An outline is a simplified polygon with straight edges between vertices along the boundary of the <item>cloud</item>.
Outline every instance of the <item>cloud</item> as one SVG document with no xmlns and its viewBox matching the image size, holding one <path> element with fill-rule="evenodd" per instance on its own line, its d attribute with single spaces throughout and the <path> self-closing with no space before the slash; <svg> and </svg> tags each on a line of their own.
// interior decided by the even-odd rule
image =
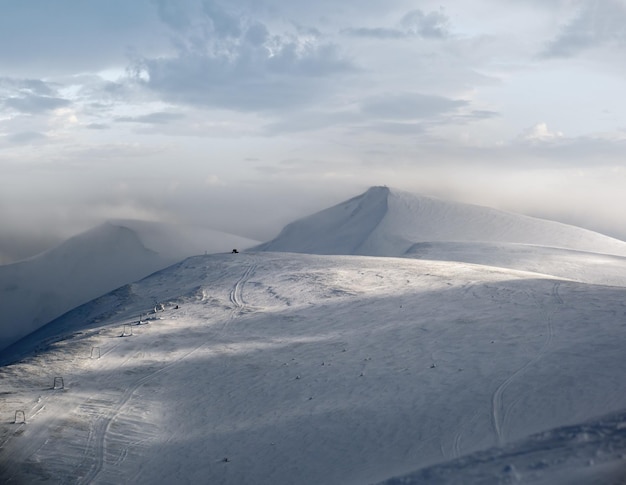
<svg viewBox="0 0 626 485">
<path fill-rule="evenodd" d="M 559 131 L 552 131 L 548 129 L 547 123 L 541 122 L 529 128 L 522 133 L 519 138 L 523 141 L 532 143 L 541 142 L 552 141 L 564 138 L 564 134 Z"/>
<path fill-rule="evenodd" d="M 70 100 L 56 96 L 60 85 L 56 83 L 49 83 L 42 80 L 34 79 L 22 79 L 18 78 L 2 77 L 0 80 L 0 105 L 7 109 L 27 114 L 34 114 L 43 113 L 68 106 L 71 104 Z"/>
<path fill-rule="evenodd" d="M 501 113 L 495 111 L 489 110 L 473 110 L 468 113 L 459 114 L 454 117 L 454 120 L 460 123 L 465 123 L 475 121 L 486 120 L 496 118 L 501 116 Z"/>
<path fill-rule="evenodd" d="M 90 123 L 85 126 L 87 129 L 96 130 L 106 130 L 110 129 L 110 125 L 101 123 Z"/>
<path fill-rule="evenodd" d="M 345 29 L 342 31 L 350 36 L 380 39 L 402 39 L 413 38 L 436 39 L 442 39 L 449 36 L 449 18 L 441 11 L 434 11 L 426 13 L 419 9 L 415 9 L 410 11 L 403 16 L 395 27 L 361 27 Z"/>
<path fill-rule="evenodd" d="M 53 96 L 56 92 L 57 85 L 54 86 L 39 79 L 19 79 L 7 77 L 0 77 L 0 90 L 17 93 L 21 93 L 42 96 Z"/>
<path fill-rule="evenodd" d="M 14 144 L 31 144 L 43 141 L 47 139 L 47 137 L 45 134 L 38 132 L 31 131 L 27 132 L 23 132 L 12 134 L 7 137 L 9 143 Z"/>
<path fill-rule="evenodd" d="M 115 122 L 127 122 L 151 124 L 166 124 L 186 118 L 185 115 L 180 113 L 162 112 L 155 112 L 144 115 L 134 116 L 123 116 L 115 118 Z"/>
<path fill-rule="evenodd" d="M 434 11 L 426 13 L 419 9 L 415 9 L 407 13 L 402 19 L 400 23 L 403 28 L 409 33 L 425 38 L 443 38 L 448 36 L 449 32 L 449 18 L 441 11 Z"/>
<path fill-rule="evenodd" d="M 217 186 L 226 186 L 227 184 L 216 175 L 212 174 L 206 177 L 204 181 L 205 185 L 212 187 Z"/>
<path fill-rule="evenodd" d="M 410 120 L 430 118 L 457 110 L 468 105 L 468 101 L 451 99 L 442 96 L 432 95 L 427 95 L 416 93 L 404 93 L 400 94 L 393 94 L 382 96 L 378 96 L 367 99 L 361 103 L 361 111 L 365 114 L 381 119 L 394 120 Z"/>
<path fill-rule="evenodd" d="M 408 32 L 395 28 L 375 27 L 373 28 L 363 27 L 353 28 L 345 29 L 343 32 L 356 37 L 361 37 L 381 39 L 404 39 L 409 36 Z"/>
<path fill-rule="evenodd" d="M 302 110 L 292 113 L 283 114 L 280 120 L 266 124 L 264 132 L 270 135 L 310 131 L 323 130 L 339 127 L 354 135 L 361 131 L 369 132 L 373 131 L 394 135 L 413 135 L 424 132 L 428 126 L 440 123 L 464 123 L 491 118 L 497 116 L 495 112 L 478 110 L 467 113 L 458 112 L 463 108 L 469 107 L 470 103 L 464 100 L 457 100 L 441 96 L 416 93 L 400 93 L 366 97 L 357 104 L 333 111 L 317 109 Z"/>
<path fill-rule="evenodd" d="M 599 137 L 584 136 L 568 138 L 558 133 L 538 141 L 526 142 L 526 149 L 518 150 L 520 154 L 525 154 L 544 166 L 555 167 L 578 167 L 584 169 L 596 169 L 602 167 L 619 167 L 626 168 L 626 162 L 622 156 L 626 149 L 626 139 L 618 140 L 610 140 Z"/>
<path fill-rule="evenodd" d="M 604 0 L 598 1 L 584 2 L 577 13 L 546 46 L 542 53 L 543 57 L 572 57 L 585 50 L 604 45 L 626 47 L 626 4 L 621 0 Z"/>
<path fill-rule="evenodd" d="M 242 28 L 241 23 L 237 15 L 232 14 L 223 8 L 216 2 L 205 0 L 202 5 L 204 11 L 211 21 L 214 31 L 219 35 L 227 37 L 237 38 L 241 36 L 242 32 Z"/>
<path fill-rule="evenodd" d="M 177 52 L 174 56 L 153 58 L 145 57 L 134 64 L 131 69 L 135 82 L 171 102 L 244 111 L 273 111 L 310 103 L 327 88 L 324 80 L 354 70 L 352 63 L 342 55 L 337 45 L 294 32 L 271 33 L 265 24 L 245 18 L 238 19 L 236 29 L 234 17 L 225 14 L 212 5 L 210 9 L 205 4 L 204 15 L 196 19 L 194 26 L 177 37 Z"/>
<path fill-rule="evenodd" d="M 177 30 L 182 30 L 188 28 L 192 22 L 191 17 L 188 10 L 189 2 L 180 1 L 178 2 L 172 2 L 165 0 L 151 0 L 151 3 L 157 7 L 159 19 L 171 28 Z"/>
<path fill-rule="evenodd" d="M 353 123 L 357 123 L 363 119 L 363 116 L 355 110 L 324 111 L 317 109 L 299 110 L 295 113 L 289 113 L 289 115 L 282 116 L 279 121 L 275 121 L 267 124 L 264 128 L 264 133 L 268 135 L 274 135 L 327 129 L 341 125 L 349 125 Z"/>
<path fill-rule="evenodd" d="M 427 127 L 426 123 L 418 122 L 386 122 L 378 122 L 363 126 L 363 129 L 379 133 L 383 133 L 388 135 L 409 136 L 421 135 L 425 133 Z"/>
<path fill-rule="evenodd" d="M 31 114 L 41 113 L 68 106 L 72 103 L 69 100 L 52 96 L 24 95 L 26 96 L 14 97 L 9 97 L 4 100 L 4 106 L 11 109 L 24 113 Z"/>
</svg>

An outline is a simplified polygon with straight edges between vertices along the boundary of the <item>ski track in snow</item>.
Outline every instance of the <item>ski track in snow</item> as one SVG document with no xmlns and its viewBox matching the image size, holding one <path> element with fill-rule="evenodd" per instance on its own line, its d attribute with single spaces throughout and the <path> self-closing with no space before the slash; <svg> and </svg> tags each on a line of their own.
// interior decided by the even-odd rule
<svg viewBox="0 0 626 485">
<path fill-rule="evenodd" d="M 137 391 L 148 382 L 192 355 L 206 345 L 205 341 L 178 358 L 138 379 L 121 392 L 116 381 L 118 374 L 135 356 L 136 352 L 131 353 L 122 361 L 107 367 L 105 357 L 113 355 L 120 345 L 119 343 L 110 346 L 91 364 L 104 363 L 104 367 L 100 366 L 100 370 L 114 371 L 110 377 L 100 382 L 100 390 L 88 396 L 84 402 L 68 413 L 70 418 L 90 416 L 88 434 L 82 447 L 82 451 L 74 449 L 74 455 L 79 461 L 72 468 L 72 473 L 66 474 L 60 483 L 76 483 L 87 484 L 98 480 L 106 464 L 120 464 L 127 457 L 129 448 L 136 444 L 150 440 L 149 433 L 134 440 L 129 436 L 123 436 L 121 440 L 111 440 L 111 428 L 113 423 L 123 416 L 125 409 Z M 6 463 L 21 463 L 41 452 L 59 462 L 64 462 L 64 452 L 50 447 L 51 442 L 48 434 L 33 432 L 39 423 L 32 422 L 33 418 L 49 404 L 55 409 L 55 394 L 66 391 L 52 391 L 39 397 L 37 404 L 26 412 L 26 421 L 31 429 L 32 435 L 25 446 L 11 450 L 2 457 Z M 225 323 L 237 317 L 245 307 L 245 301 L 243 297 L 243 287 L 254 270 L 254 265 L 248 267 L 241 277 L 234 284 L 228 296 L 235 308 Z M 67 416 L 56 416 L 53 410 L 51 419 L 46 428 L 64 427 Z M 21 424 L 20 428 L 7 435 L 3 447 L 15 436 L 22 433 L 26 426 Z M 124 318 L 117 324 L 139 326 L 137 320 Z M 131 337 L 117 334 L 113 339 Z M 116 441 L 113 447 L 107 445 L 112 441 Z M 111 457 L 112 453 L 111 448 L 115 449 L 115 456 Z"/>
<path fill-rule="evenodd" d="M 420 464 L 460 458 L 484 446 L 508 444 L 524 423 L 517 421 L 516 407 L 528 403 L 520 385 L 533 376 L 534 365 L 555 349 L 553 321 L 577 306 L 574 290 L 582 287 L 568 284 L 568 305 L 562 307 L 561 280 L 521 280 L 519 285 L 496 271 L 436 263 L 411 263 L 415 268 L 368 260 L 326 266 L 313 259 L 288 267 L 286 257 L 247 255 L 235 263 L 215 261 L 210 274 L 199 265 L 186 268 L 196 270 L 196 280 L 189 279 L 181 294 L 174 294 L 168 305 L 181 302 L 181 310 L 167 311 L 164 325 L 135 325 L 135 336 L 119 338 L 119 326 L 130 321 L 128 312 L 111 321 L 102 354 L 99 359 L 62 356 L 72 340 L 48 361 L 48 370 L 59 368 L 65 373 L 75 364 L 80 368 L 66 390 L 44 392 L 42 400 L 27 412 L 28 427 L 16 425 L 2 459 L 14 466 L 9 479 L 52 477 L 55 483 L 154 483 L 161 471 L 168 473 L 167 480 L 198 478 L 190 464 L 229 456 L 233 464 L 204 465 L 214 483 L 251 483 L 240 478 L 275 478 L 274 483 L 290 483 L 303 466 L 316 478 L 301 483 L 365 483 Z M 156 420 L 173 414 L 159 413 L 159 398 L 168 396 L 147 397 L 152 390 L 165 389 L 170 378 L 193 378 L 197 361 L 217 364 L 209 371 L 224 392 L 214 396 L 210 408 L 218 427 L 199 440 L 208 452 L 188 459 L 187 437 L 195 424 L 176 427 L 176 421 L 166 420 L 172 434 L 165 434 Z M 506 376 L 490 359 L 512 355 L 490 340 L 500 329 L 516 342 L 515 364 L 506 367 L 511 374 L 493 391 L 494 384 Z M 266 351 L 243 357 L 242 338 L 270 336 L 270 327 L 278 338 L 294 337 L 293 344 L 273 347 L 272 338 L 261 342 Z M 502 327 L 498 309 L 505 304 L 509 322 L 518 321 L 532 307 L 532 337 L 518 342 L 520 326 Z M 407 292 L 401 303 L 372 303 L 360 296 L 372 290 L 388 299 L 391 291 Z M 297 323 L 306 317 L 325 339 L 321 345 Z M 434 411 L 422 394 L 437 396 L 438 387 L 457 394 L 449 401 L 438 396 Z M 266 403 L 271 385 L 295 405 L 283 410 L 283 398 Z M 162 453 L 181 453 L 184 465 L 160 463 Z M 380 263 L 392 267 L 383 286 L 374 277 Z M 159 279 L 145 284 L 145 298 L 162 285 Z M 278 313 L 275 320 L 269 312 L 283 312 L 293 300 L 299 313 Z M 239 441 L 245 429 L 262 442 Z M 247 391 L 241 392 L 232 377 L 247 379 Z M 368 406 L 380 393 L 383 405 L 370 412 Z M 46 406 L 46 419 L 29 421 Z M 348 264 L 373 265 L 365 273 Z M 400 361 L 417 350 L 415 363 Z M 377 445 L 395 450 L 381 457 Z M 184 387 L 179 386 L 175 399 L 184 399 Z M 260 411 L 246 409 L 248 397 Z M 355 424 L 349 421 L 352 415 L 366 418 Z M 337 456 L 326 452 L 329 446 L 339 449 Z M 386 322 L 390 315 L 399 319 L 393 326 Z M 295 428 L 308 430 L 304 441 Z M 356 294 L 359 304 L 345 307 Z M 346 421 L 346 434 L 335 432 Z M 319 305 L 319 311 L 311 311 L 310 300 Z M 21 446 L 18 429 L 26 430 Z M 261 445 L 271 441 L 269 452 Z M 328 471 L 318 472 L 320 462 Z M 343 398 L 350 411 L 343 411 Z M 343 447 L 350 441 L 353 451 Z"/>
<path fill-rule="evenodd" d="M 507 431 L 509 428 L 511 411 L 519 401 L 522 396 L 513 397 L 511 404 L 505 405 L 503 398 L 504 394 L 512 382 L 532 365 L 539 361 L 546 353 L 552 341 L 554 332 L 552 323 L 554 314 L 559 310 L 556 307 L 546 312 L 546 337 L 536 356 L 529 360 L 509 376 L 506 380 L 502 382 L 494 392 L 492 398 L 492 424 L 495 432 L 497 445 L 502 447 L 507 441 Z M 551 295 L 555 305 L 560 305 L 564 303 L 559 293 L 559 288 L 562 283 L 558 281 L 553 284 Z"/>
<path fill-rule="evenodd" d="M 116 403 L 106 400 L 91 398 L 81 407 L 91 414 L 99 416 L 96 420 L 95 424 L 91 423 L 83 460 L 72 475 L 80 477 L 78 483 L 82 485 L 92 483 L 97 479 L 105 464 L 107 448 L 106 444 L 111 425 L 122 412 L 124 408 L 139 388 L 155 377 L 183 361 L 208 344 L 203 342 L 184 355 L 164 366 L 139 379 L 131 386 L 125 390 L 121 397 Z M 238 317 L 246 307 L 243 291 L 245 284 L 254 273 L 257 264 L 250 264 L 241 276 L 235 283 L 229 293 L 229 299 L 233 307 L 233 311 L 222 327 L 220 333 L 221 337 L 231 321 Z M 123 448 L 116 461 L 118 465 L 123 461 L 132 443 L 128 443 Z M 93 463 L 89 463 L 89 457 L 93 457 Z M 147 437 L 137 442 L 147 441 Z"/>
<path fill-rule="evenodd" d="M 455 434 L 453 440 L 452 450 L 452 454 L 451 458 L 454 459 L 460 458 L 463 454 L 462 449 L 462 443 L 463 431 L 476 423 L 480 415 L 480 410 L 477 410 L 468 420 L 459 426 L 459 430 Z"/>
<path fill-rule="evenodd" d="M 243 297 L 243 287 L 254 273 L 257 265 L 253 263 L 249 265 L 239 279 L 235 283 L 229 293 L 229 299 L 233 307 L 233 310 L 229 318 L 225 320 L 222 330 L 222 334 L 225 331 L 230 322 L 236 318 L 244 312 L 246 308 L 246 303 Z"/>
<path fill-rule="evenodd" d="M 35 433 L 33 437 L 29 440 L 27 444 L 20 449 L 13 449 L 9 448 L 9 451 L 4 458 L 4 462 L 9 463 L 22 461 L 23 458 L 32 456 L 35 453 L 45 445 L 44 438 Z M 46 409 L 45 400 L 40 396 L 36 404 L 27 415 L 26 422 L 19 425 L 19 429 L 7 436 L 7 438 L 0 448 L 0 450 L 4 450 L 7 443 L 13 438 L 20 435 L 22 432 L 26 431 L 26 423 L 29 423 L 29 427 L 37 428 L 37 423 L 32 421 L 38 414 Z"/>
</svg>

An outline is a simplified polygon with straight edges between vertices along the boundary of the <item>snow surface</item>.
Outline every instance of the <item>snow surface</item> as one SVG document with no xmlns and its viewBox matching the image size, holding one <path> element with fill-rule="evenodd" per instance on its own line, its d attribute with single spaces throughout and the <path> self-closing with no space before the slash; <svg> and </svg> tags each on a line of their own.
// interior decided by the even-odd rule
<svg viewBox="0 0 626 485">
<path fill-rule="evenodd" d="M 81 305 L 0 352 L 0 483 L 113 483 L 310 484 L 533 483 L 537 484 L 626 483 L 626 352 L 626 243 L 572 226 L 375 187 L 360 196 L 287 226 L 276 239 L 259 247 L 265 252 L 195 256 Z M 46 291 L 62 289 L 64 298 L 95 287 L 110 267 L 135 271 L 181 246 L 156 228 L 113 224 L 33 261 L 32 277 L 19 280 L 27 265 L 4 281 L 0 267 L 0 289 L 28 296 L 34 310 L 44 307 Z M 3 307 L 1 333 L 11 307 Z M 225 250 L 246 245 L 241 242 L 228 242 Z"/>
<path fill-rule="evenodd" d="M 427 476 L 444 476 L 442 483 L 510 483 L 532 478 L 533 483 L 566 483 L 580 469 L 596 484 L 598 478 L 616 480 L 625 476 L 625 386 L 626 289 L 564 280 L 533 273 L 464 263 L 407 259 L 267 253 L 197 256 L 79 307 L 21 342 L 39 350 L 0 371 L 0 479 L 3 483 L 64 482 L 74 483 L 357 484 L 381 482 L 421 468 L 439 466 Z M 611 413 L 618 415 L 589 426 L 588 421 Z M 63 377 L 64 389 L 52 389 L 54 377 Z M 24 411 L 26 423 L 14 423 L 16 410 Z M 428 483 L 416 475 L 398 483 Z M 576 446 L 558 448 L 569 436 Z M 544 441 L 528 436 L 544 432 Z M 166 310 L 151 313 L 159 302 Z M 541 452 L 546 442 L 556 450 Z"/>
<path fill-rule="evenodd" d="M 77 306 L 127 283 L 141 278 L 193 255 L 230 250 L 234 247 L 250 247 L 257 242 L 232 235 L 203 229 L 161 223 L 142 221 L 121 220 L 109 222 L 69 239 L 57 247 L 22 262 L 0 266 L 0 351 L 19 339 L 66 312 Z"/>
<path fill-rule="evenodd" d="M 416 243 L 431 242 L 470 242 L 515 243 L 626 256 L 626 242 L 574 226 L 501 211 L 485 207 L 453 202 L 413 194 L 385 187 L 373 187 L 360 196 L 287 225 L 275 239 L 259 246 L 255 250 L 280 251 L 320 254 L 347 254 L 381 256 L 401 256 Z"/>
<path fill-rule="evenodd" d="M 407 250 L 404 256 L 419 259 L 432 260 L 455 261 L 535 272 L 589 283 L 616 286 L 626 286 L 626 257 L 564 249 L 509 243 L 438 242 L 418 243 Z"/>
</svg>

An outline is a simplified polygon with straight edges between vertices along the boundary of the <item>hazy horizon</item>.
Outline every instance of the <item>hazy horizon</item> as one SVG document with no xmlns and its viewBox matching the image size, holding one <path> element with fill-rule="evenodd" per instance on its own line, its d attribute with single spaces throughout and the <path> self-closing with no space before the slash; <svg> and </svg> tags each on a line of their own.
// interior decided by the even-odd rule
<svg viewBox="0 0 626 485">
<path fill-rule="evenodd" d="M 260 240 L 273 238 L 284 224 L 357 195 L 373 185 L 386 185 L 411 192 L 482 205 L 573 224 L 626 240 L 626 223 L 621 213 L 626 203 L 626 101 L 623 96 L 626 46 L 626 4 L 621 0 L 594 2 L 567 0 L 498 2 L 494 0 L 448 1 L 371 0 L 342 2 L 181 0 L 148 0 L 83 3 L 70 0 L 13 2 L 0 0 L 0 108 L 0 265 L 31 256 L 108 219 L 126 218 L 171 221 L 200 225 Z"/>
<path fill-rule="evenodd" d="M 259 216 L 253 221 L 245 221 L 245 225 L 239 225 L 238 219 L 228 221 L 228 217 L 220 217 L 219 210 L 212 219 L 212 223 L 204 223 L 187 220 L 183 217 L 172 220 L 156 220 L 156 222 L 170 222 L 179 223 L 184 227 L 205 227 L 226 233 L 257 240 L 264 243 L 277 236 L 285 225 L 328 208 L 356 196 L 361 195 L 360 192 L 350 194 L 336 201 L 332 195 L 325 197 L 329 200 L 328 205 L 315 207 L 316 203 L 324 202 L 294 195 L 292 201 L 300 197 L 299 203 L 274 208 L 265 220 L 262 213 L 264 209 L 263 205 L 252 212 Z M 76 236 L 106 222 L 117 222 L 125 219 L 112 217 L 96 220 L 91 224 L 87 223 L 84 228 L 76 226 L 75 232 L 56 233 L 48 228 L 48 233 L 41 238 L 28 235 L 22 239 L 10 240 L 16 235 L 0 235 L 0 246 L 5 246 L 5 252 L 1 254 L 0 265 L 22 261 L 59 245 L 71 237 Z M 626 240 L 626 235 L 612 234 L 608 231 L 603 231 L 592 225 L 585 226 L 569 221 L 567 217 L 554 218 L 540 214 L 525 213 L 533 217 L 569 224 L 622 240 Z M 463 202 L 462 199 L 450 197 L 438 196 L 444 200 Z M 246 208 L 240 207 L 241 212 L 246 212 Z M 153 219 L 135 219 L 139 220 L 155 220 Z M 221 203 L 227 205 L 227 201 Z"/>
</svg>

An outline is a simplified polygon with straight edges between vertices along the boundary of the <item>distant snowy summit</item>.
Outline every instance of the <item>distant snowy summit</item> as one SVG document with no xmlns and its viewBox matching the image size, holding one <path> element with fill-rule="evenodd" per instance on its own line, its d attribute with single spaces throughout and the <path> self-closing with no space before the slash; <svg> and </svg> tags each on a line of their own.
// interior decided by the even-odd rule
<svg viewBox="0 0 626 485">
<path fill-rule="evenodd" d="M 126 284 L 143 278 L 154 272 L 194 255 L 230 251 L 233 247 L 244 248 L 254 245 L 257 241 L 212 230 L 151 221 L 118 220 L 105 223 L 71 238 L 54 248 L 21 262 L 0 266 L 0 306 L 2 313 L 0 324 L 0 350 L 73 308 Z"/>
<path fill-rule="evenodd" d="M 480 206 L 448 201 L 409 193 L 385 187 L 372 187 L 362 194 L 337 205 L 287 225 L 275 239 L 254 248 L 263 251 L 278 251 L 303 253 L 384 256 L 408 256 L 418 244 L 437 242 L 492 243 L 522 244 L 622 256 L 626 256 L 626 242 L 621 241 L 583 228 Z"/>
</svg>

